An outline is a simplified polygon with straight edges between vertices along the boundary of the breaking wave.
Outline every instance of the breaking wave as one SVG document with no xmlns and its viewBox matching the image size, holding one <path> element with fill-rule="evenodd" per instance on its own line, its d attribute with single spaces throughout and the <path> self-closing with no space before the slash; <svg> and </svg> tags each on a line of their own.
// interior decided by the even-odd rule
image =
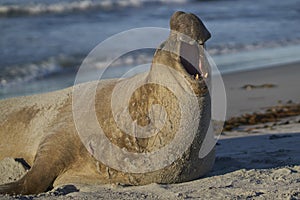
<svg viewBox="0 0 300 200">
<path fill-rule="evenodd" d="M 149 3 L 184 3 L 188 0 L 103 0 L 99 1 L 87 0 L 83 0 L 81 1 L 71 1 L 67 2 L 63 1 L 61 2 L 47 3 L 43 3 L 32 1 L 26 1 L 22 3 L 18 2 L 19 3 L 13 4 L 9 3 L 9 1 L 0 6 L 0 16 L 4 16 L 9 17 L 9 16 L 30 15 L 37 15 L 49 13 L 54 13 L 54 14 L 70 12 L 79 11 L 83 11 L 92 9 L 109 10 L 118 8 L 129 7 L 137 7 Z"/>
<path fill-rule="evenodd" d="M 57 57 L 52 57 L 48 59 L 38 62 L 19 65 L 7 66 L 1 67 L 0 80 L 0 88 L 6 87 L 12 85 L 44 78 L 65 72 L 76 74 L 77 70 L 85 56 L 83 55 L 62 55 Z M 291 45 L 300 45 L 300 37 L 299 39 L 278 41 L 274 42 L 265 42 L 254 44 L 249 44 L 245 45 L 239 44 L 228 44 L 208 46 L 208 51 L 213 57 L 218 56 L 225 57 L 221 55 L 233 55 L 243 52 L 254 52 L 261 49 L 280 49 L 286 46 L 287 47 Z M 143 49 L 141 50 L 133 51 L 120 57 L 109 66 L 120 67 L 129 67 L 151 63 L 155 49 Z M 90 69 L 92 70 L 105 68 L 107 64 L 106 60 L 110 60 L 110 58 L 104 58 L 90 62 L 91 64 Z M 228 71 L 227 61 L 224 63 L 217 63 L 221 72 Z M 246 63 L 238 63 L 238 65 L 244 66 Z M 234 65 L 230 67 L 234 69 Z"/>
</svg>

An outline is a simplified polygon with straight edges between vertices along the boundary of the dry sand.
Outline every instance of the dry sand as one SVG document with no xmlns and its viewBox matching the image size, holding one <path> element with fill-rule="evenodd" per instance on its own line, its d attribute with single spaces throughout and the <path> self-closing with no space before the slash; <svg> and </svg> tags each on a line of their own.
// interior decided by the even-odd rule
<svg viewBox="0 0 300 200">
<path fill-rule="evenodd" d="M 300 115 L 288 119 L 284 119 L 275 126 L 258 125 L 241 127 L 235 131 L 225 132 L 218 141 L 216 162 L 213 171 L 204 178 L 185 183 L 164 185 L 154 184 L 136 187 L 127 187 L 119 185 L 91 186 L 70 184 L 36 196 L 23 196 L 18 198 L 27 199 L 300 199 Z M 227 92 L 229 117 L 239 115 L 246 112 L 260 111 L 264 108 L 275 105 L 280 101 L 284 102 L 289 100 L 300 102 L 299 76 L 300 68 L 296 63 L 280 68 L 275 68 L 224 75 L 224 80 Z M 0 183 L 6 182 L 19 177 L 25 170 L 20 164 L 12 159 L 7 159 L 0 162 Z M 241 88 L 248 84 L 259 86 L 265 84 L 275 85 L 275 87 L 259 88 L 248 90 Z M 5 196 L 0 196 L 1 199 L 15 199 L 15 197 Z"/>
</svg>

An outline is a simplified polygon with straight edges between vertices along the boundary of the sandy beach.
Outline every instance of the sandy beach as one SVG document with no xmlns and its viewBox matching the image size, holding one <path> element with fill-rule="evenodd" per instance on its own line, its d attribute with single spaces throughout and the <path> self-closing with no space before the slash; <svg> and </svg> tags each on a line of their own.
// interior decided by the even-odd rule
<svg viewBox="0 0 300 200">
<path fill-rule="evenodd" d="M 37 195 L 24 195 L 18 196 L 0 195 L 0 200 L 25 199 L 35 200 L 74 199 L 171 199 L 279 199 L 300 200 L 300 38 L 300 0 L 277 1 L 269 0 L 236 1 L 232 0 L 97 0 L 0 0 L 0 193 L 13 190 L 2 184 L 16 181 L 28 174 L 14 187 L 16 192 L 26 194 L 48 191 Z M 125 94 L 131 94 L 128 82 L 116 92 L 116 98 L 109 99 L 111 89 L 98 88 L 100 99 L 93 103 L 91 86 L 96 82 L 86 84 L 86 90 L 80 90 L 78 97 L 72 97 L 72 86 L 86 81 L 126 77 L 149 70 L 151 64 L 157 48 L 169 46 L 165 40 L 174 34 L 169 33 L 170 28 L 191 36 L 202 46 L 197 51 L 193 41 L 186 41 L 185 37 L 175 37 L 171 44 L 180 44 L 175 48 L 179 56 L 174 61 L 180 61 L 193 79 L 198 80 L 198 73 L 189 65 L 185 65 L 185 53 L 201 56 L 194 61 L 205 77 L 206 56 L 212 68 L 216 65 L 223 78 L 227 99 L 226 104 L 221 89 L 212 101 L 218 108 L 212 106 L 212 124 L 220 131 L 219 121 L 224 118 L 218 112 L 227 105 L 226 119 L 221 133 L 216 134 L 216 156 L 207 156 L 216 160 L 213 169 L 200 178 L 201 168 L 210 168 L 209 162 L 197 159 L 201 138 L 193 137 L 195 145 L 189 145 L 181 159 L 167 163 L 184 144 L 197 125 L 199 134 L 204 134 L 209 117 L 201 117 L 208 116 L 210 107 L 199 99 L 194 102 L 185 92 L 179 95 L 179 107 L 169 101 L 169 93 L 162 90 L 163 98 L 158 98 L 177 121 L 167 120 L 170 132 L 162 131 L 162 136 L 153 134 L 153 141 L 136 138 L 136 124 L 154 123 L 154 129 L 161 129 L 155 125 L 162 120 L 152 120 L 151 115 L 163 117 L 162 112 L 147 112 L 148 102 L 156 102 L 156 91 L 151 95 L 152 88 L 139 98 L 130 97 L 128 107 L 136 117 L 127 115 L 119 121 L 134 135 L 123 134 L 122 128 L 110 114 L 118 106 L 117 116 L 123 116 Z M 124 152 L 124 148 L 131 152 L 153 152 L 171 146 L 170 151 L 151 160 L 131 160 L 112 150 L 108 138 L 94 139 L 95 131 L 102 122 L 107 129 L 106 136 Z M 172 15 L 178 10 L 198 16 L 210 34 L 191 20 L 174 22 Z M 138 174 L 128 174 L 128 182 L 124 181 L 122 171 L 128 172 L 129 164 L 139 171 L 144 167 L 152 166 L 147 179 Z M 147 80 L 157 79 L 167 83 L 169 77 L 159 70 Z M 185 129 L 177 134 L 182 136 L 175 145 L 164 145 L 174 141 L 172 134 L 177 127 Z M 166 163 L 170 171 L 166 171 L 165 175 L 155 170 Z M 169 82 L 183 92 L 187 88 L 183 85 Z M 176 68 L 177 64 L 172 64 L 163 56 L 161 60 Z M 104 162 L 103 157 L 109 162 L 113 160 L 118 166 L 113 166 Z M 104 156 L 99 159 L 96 155 L 98 147 Z M 83 185 L 94 183 L 116 183 L 108 185 Z M 181 105 L 189 111 L 179 113 Z M 178 184 L 160 184 L 151 182 L 174 183 L 178 180 Z M 204 56 L 202 48 L 204 42 L 207 51 Z M 75 106 L 78 99 L 84 106 Z M 197 111 L 197 101 L 203 106 Z M 118 98 L 117 106 L 111 103 Z M 97 108 L 95 124 L 94 108 Z M 87 139 L 77 138 L 83 134 Z M 125 122 L 132 119 L 135 123 Z M 82 131 L 77 127 L 81 123 Z M 209 100 L 208 95 L 202 100 Z M 199 118 L 201 124 L 195 122 Z"/>
<path fill-rule="evenodd" d="M 0 196 L 1 199 L 127 199 L 300 199 L 300 115 L 282 119 L 271 126 L 267 124 L 246 125 L 222 133 L 217 144 L 217 154 L 214 169 L 206 176 L 197 180 L 184 183 L 167 185 L 155 184 L 136 187 L 117 185 L 77 185 L 71 184 L 55 188 L 51 191 L 38 195 L 12 197 L 8 196 Z M 299 75 L 300 70 L 298 62 L 279 67 L 275 67 L 252 71 L 248 71 L 229 74 L 223 76 L 226 89 L 228 102 L 227 119 L 247 113 L 261 112 L 273 106 L 290 102 L 300 103 Z M 0 161 L 0 183 L 8 182 L 18 178 L 27 171 L 22 165 L 11 158 Z"/>
</svg>

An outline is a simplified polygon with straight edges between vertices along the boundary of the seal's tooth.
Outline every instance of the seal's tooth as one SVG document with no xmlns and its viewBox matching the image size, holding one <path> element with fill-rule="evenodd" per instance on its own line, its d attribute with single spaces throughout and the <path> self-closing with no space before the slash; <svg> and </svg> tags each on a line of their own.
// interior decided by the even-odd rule
<svg viewBox="0 0 300 200">
<path fill-rule="evenodd" d="M 197 43 L 193 40 L 188 42 L 190 45 L 195 45 Z"/>
<path fill-rule="evenodd" d="M 199 74 L 196 74 L 195 79 L 198 80 L 199 78 Z"/>
<path fill-rule="evenodd" d="M 208 77 L 208 73 L 205 73 L 204 76 L 204 78 L 207 78 Z"/>
</svg>

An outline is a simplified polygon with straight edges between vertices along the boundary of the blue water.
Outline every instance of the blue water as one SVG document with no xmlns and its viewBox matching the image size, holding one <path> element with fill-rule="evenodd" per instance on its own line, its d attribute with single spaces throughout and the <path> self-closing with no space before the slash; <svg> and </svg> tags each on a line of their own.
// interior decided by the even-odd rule
<svg viewBox="0 0 300 200">
<path fill-rule="evenodd" d="M 68 0 L 61 1 L 55 0 L 0 0 L 0 98 L 50 91 L 70 86 L 73 83 L 77 68 L 88 53 L 100 42 L 113 35 L 132 28 L 145 27 L 161 27 L 168 28 L 169 19 L 174 11 L 181 10 L 194 13 L 202 19 L 212 34 L 212 38 L 207 43 L 207 47 L 222 73 L 240 70 L 260 68 L 272 65 L 300 61 L 300 0 L 275 1 L 271 0 L 178 0 L 114 0 L 95 1 L 87 0 L 82 1 Z M 132 57 L 136 62 L 128 62 L 128 59 L 118 62 L 119 66 L 141 64 L 146 60 L 151 60 L 152 53 L 147 52 L 142 59 L 138 56 Z"/>
</svg>

